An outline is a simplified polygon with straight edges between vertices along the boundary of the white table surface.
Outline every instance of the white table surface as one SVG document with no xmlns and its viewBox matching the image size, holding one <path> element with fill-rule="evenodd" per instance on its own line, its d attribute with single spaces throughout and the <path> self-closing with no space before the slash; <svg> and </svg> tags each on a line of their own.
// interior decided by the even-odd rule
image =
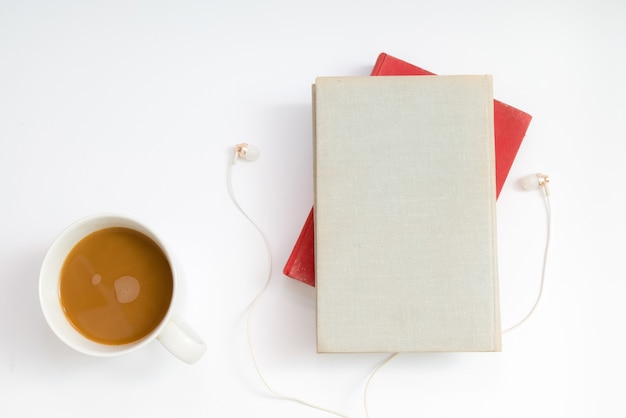
<svg viewBox="0 0 626 418">
<path fill-rule="evenodd" d="M 370 417 L 460 416 L 505 417 L 620 417 L 626 415 L 623 323 L 626 318 L 624 259 L 626 154 L 626 3 L 618 0 L 570 1 L 301 1 L 0 1 L 0 417 L 66 416 L 71 417 L 234 417 L 238 416 L 313 417 L 332 415 L 273 397 L 254 371 L 246 341 L 245 310 L 265 281 L 267 265 L 262 239 L 229 201 L 225 179 L 233 145 L 248 140 L 263 150 L 259 162 L 236 164 L 232 181 L 241 204 L 269 237 L 274 268 L 269 286 L 253 315 L 251 333 L 260 367 L 275 390 L 313 402 L 353 417 L 363 417 L 364 382 L 385 355 L 320 355 L 315 352 L 315 289 L 285 277 L 281 271 L 313 202 L 310 85 L 320 75 L 367 75 L 380 51 L 385 52 L 440 74 L 493 73 L 496 98 L 533 114 L 533 120 L 498 202 L 501 300 L 503 327 L 514 324 L 532 305 L 539 283 L 546 217 L 541 193 L 522 192 L 515 180 L 530 172 L 545 171 L 552 177 L 553 234 L 544 297 L 534 316 L 520 329 L 504 336 L 502 354 L 402 354 L 376 374 L 368 396 Z M 184 267 L 189 288 L 182 314 L 209 344 L 205 357 L 193 367 L 176 360 L 156 342 L 136 353 L 113 359 L 93 358 L 71 351 L 52 334 L 40 311 L 37 292 L 38 272 L 46 249 L 61 230 L 78 218 L 105 210 L 133 215 L 159 230 Z"/>
</svg>

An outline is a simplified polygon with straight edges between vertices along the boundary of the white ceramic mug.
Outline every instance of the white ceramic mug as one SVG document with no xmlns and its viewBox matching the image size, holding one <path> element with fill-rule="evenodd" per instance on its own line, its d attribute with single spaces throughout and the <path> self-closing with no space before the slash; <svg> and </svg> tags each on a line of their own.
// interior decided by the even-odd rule
<svg viewBox="0 0 626 418">
<path fill-rule="evenodd" d="M 140 348 L 157 339 L 174 355 L 183 361 L 192 364 L 199 360 L 207 349 L 204 342 L 176 313 L 180 290 L 181 278 L 170 253 L 159 238 L 147 227 L 135 220 L 124 216 L 109 214 L 100 214 L 81 219 L 64 230 L 55 240 L 45 256 L 40 273 L 39 286 L 39 294 L 42 311 L 50 327 L 59 338 L 69 346 L 80 352 L 95 356 L 114 356 L 124 354 Z M 148 237 L 159 246 L 169 262 L 172 272 L 173 289 L 169 307 L 162 321 L 146 336 L 137 341 L 121 345 L 111 345 L 98 343 L 85 337 L 74 328 L 64 313 L 59 294 L 60 273 L 67 256 L 77 243 L 88 235 L 96 231 L 112 227 L 120 227 L 133 229 Z"/>
</svg>

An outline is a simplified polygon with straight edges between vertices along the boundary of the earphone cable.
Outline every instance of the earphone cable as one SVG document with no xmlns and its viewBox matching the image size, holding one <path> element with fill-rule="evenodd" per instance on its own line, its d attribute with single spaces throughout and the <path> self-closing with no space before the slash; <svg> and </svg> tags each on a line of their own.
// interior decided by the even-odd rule
<svg viewBox="0 0 626 418">
<path fill-rule="evenodd" d="M 295 397 L 282 394 L 273 388 L 268 382 L 263 374 L 257 361 L 253 346 L 251 335 L 251 320 L 252 314 L 257 304 L 269 286 L 272 275 L 272 254 L 268 239 L 261 229 L 249 216 L 240 205 L 234 191 L 232 184 L 232 166 L 235 164 L 236 158 L 228 164 L 227 183 L 229 195 L 233 203 L 239 211 L 257 231 L 263 239 L 267 255 L 267 263 L 268 267 L 265 282 L 248 307 L 246 314 L 246 331 L 248 346 L 252 361 L 258 376 L 269 392 L 281 399 L 288 400 L 344 418 L 348 418 L 347 416 L 323 407 Z"/>
<path fill-rule="evenodd" d="M 380 370 L 400 353 L 393 353 L 381 362 L 371 373 L 366 383 L 364 391 L 363 400 L 363 404 L 365 413 L 367 418 L 369 418 L 368 398 L 368 394 L 370 383 L 378 372 Z"/>
<path fill-rule="evenodd" d="M 550 194 L 546 183 L 545 190 L 545 200 L 547 216 L 547 225 L 546 242 L 544 250 L 541 276 L 538 294 L 533 306 L 524 318 L 514 325 L 502 331 L 502 334 L 509 333 L 523 324 L 530 318 L 539 304 L 543 293 L 546 273 L 548 256 L 551 238 L 551 211 Z"/>
</svg>

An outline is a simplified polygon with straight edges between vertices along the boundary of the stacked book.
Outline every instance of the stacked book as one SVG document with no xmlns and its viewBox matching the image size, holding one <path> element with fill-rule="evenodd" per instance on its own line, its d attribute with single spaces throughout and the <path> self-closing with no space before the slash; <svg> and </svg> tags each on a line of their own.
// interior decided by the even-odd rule
<svg viewBox="0 0 626 418">
<path fill-rule="evenodd" d="M 320 77 L 313 88 L 314 165 L 315 205 L 284 269 L 284 274 L 317 287 L 317 350 L 324 352 L 501 351 L 495 202 L 530 121 L 529 114 L 492 99 L 492 78 L 486 75 L 438 76 L 382 53 L 372 73 L 388 77 Z"/>
</svg>

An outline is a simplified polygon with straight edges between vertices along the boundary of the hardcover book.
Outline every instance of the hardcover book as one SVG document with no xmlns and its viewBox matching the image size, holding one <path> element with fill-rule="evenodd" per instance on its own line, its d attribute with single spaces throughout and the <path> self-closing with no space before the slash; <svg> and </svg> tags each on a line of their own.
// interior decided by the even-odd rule
<svg viewBox="0 0 626 418">
<path fill-rule="evenodd" d="M 494 100 L 494 119 L 496 158 L 496 195 L 499 195 L 531 120 L 531 115 L 497 100 Z M 283 269 L 283 273 L 287 276 L 315 287 L 314 227 L 313 209 L 311 209 L 292 251 Z M 402 75 L 434 75 L 433 73 L 382 52 L 378 58 L 371 74 L 375 76 Z"/>
<path fill-rule="evenodd" d="M 495 205 L 496 193 L 492 84 L 490 76 L 403 76 L 399 77 L 319 77 L 314 86 L 315 267 L 317 294 L 317 349 L 322 352 L 500 351 L 501 343 L 497 269 Z"/>
</svg>

